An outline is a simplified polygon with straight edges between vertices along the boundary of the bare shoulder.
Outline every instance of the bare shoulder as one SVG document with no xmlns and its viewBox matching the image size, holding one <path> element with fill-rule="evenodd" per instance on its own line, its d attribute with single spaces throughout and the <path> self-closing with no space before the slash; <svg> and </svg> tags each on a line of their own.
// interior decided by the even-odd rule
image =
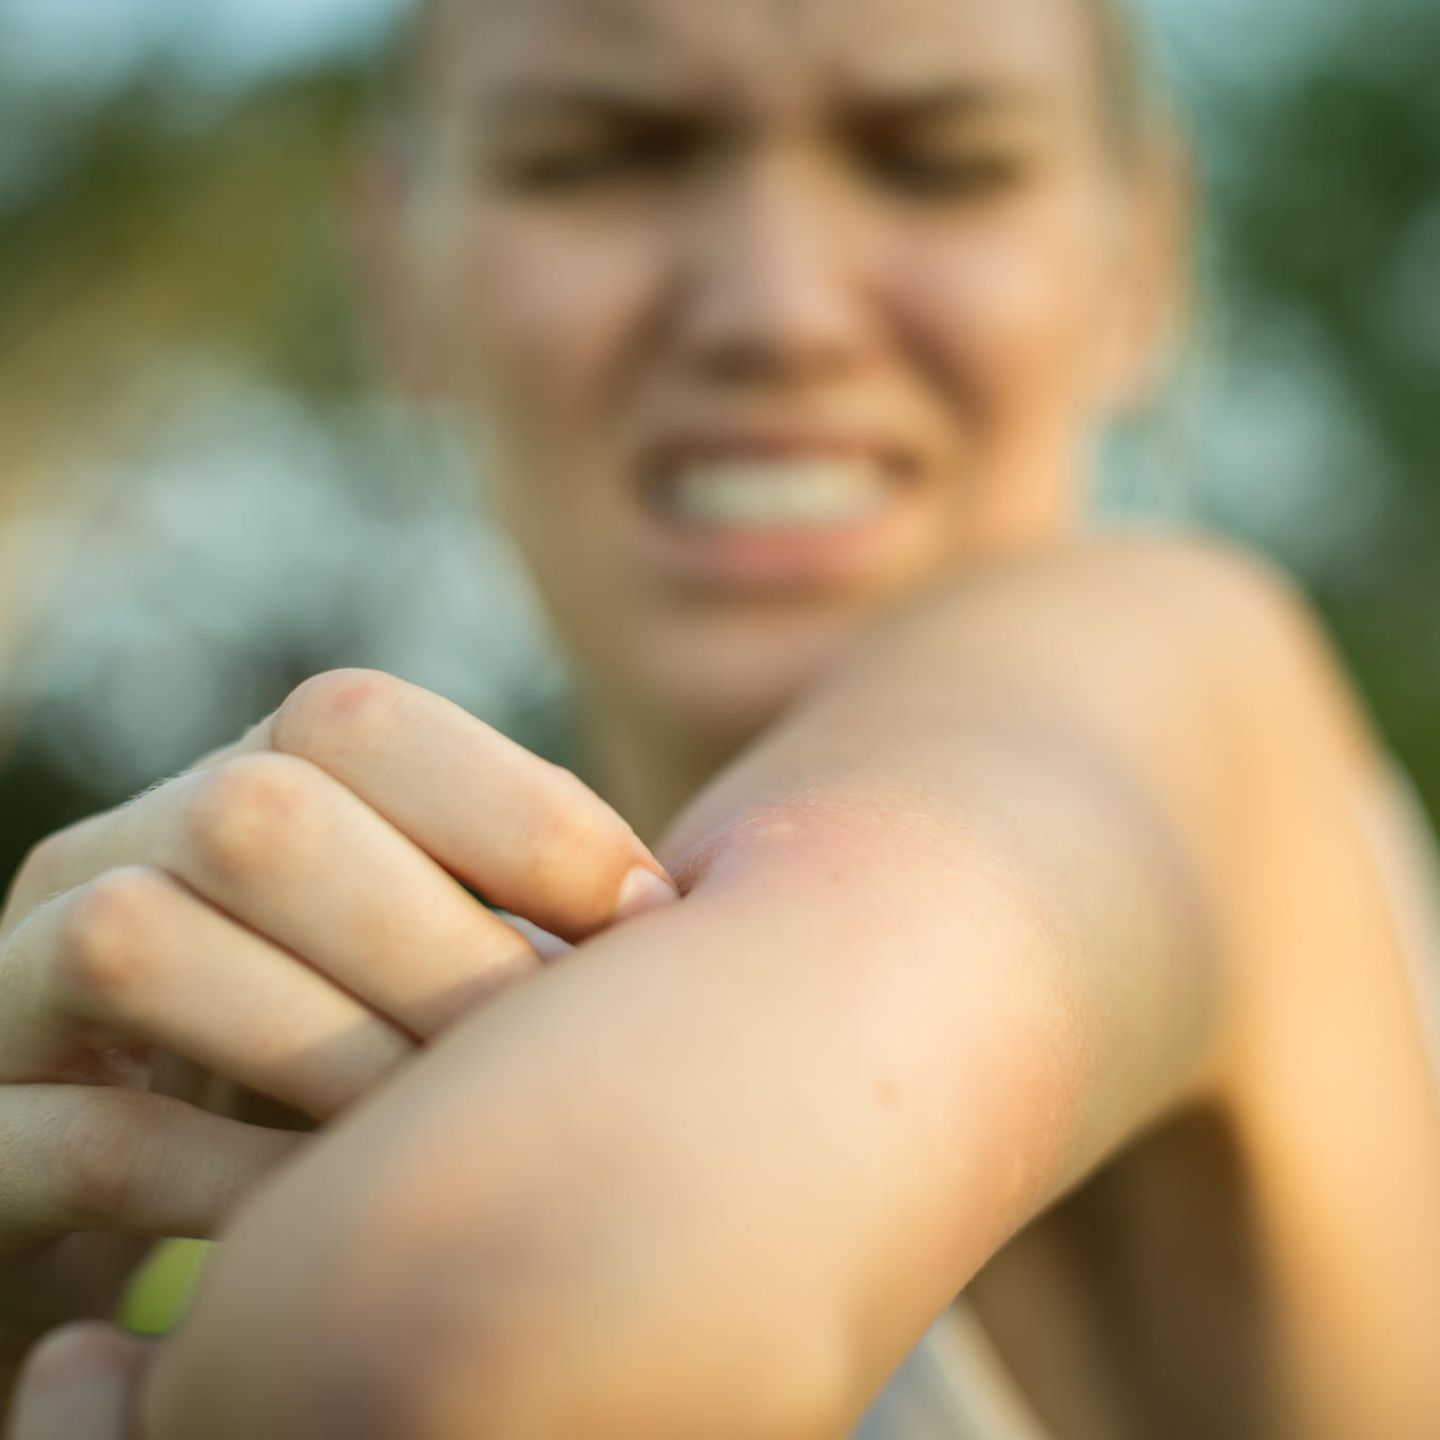
<svg viewBox="0 0 1440 1440">
<path fill-rule="evenodd" d="M 1322 623 L 1299 585 L 1276 561 L 1238 544 L 1197 533 L 1114 532 L 981 567 L 951 591 L 949 613 L 952 624 L 970 607 L 1009 606 L 1017 629 L 1040 623 L 1050 634 L 1090 634 L 1090 643 L 1081 648 L 1076 661 L 1092 660 L 1098 647 L 1164 647 L 1194 667 L 1220 662 L 1257 684 L 1313 686 L 1311 699 L 1335 702 L 1346 688 Z"/>
<path fill-rule="evenodd" d="M 1194 533 L 1160 536 L 1124 535 L 1102 538 L 1078 549 L 1075 564 L 1094 576 L 1112 567 L 1135 592 L 1149 601 L 1155 622 L 1209 641 L 1207 647 L 1228 658 L 1241 677 L 1265 689 L 1293 686 L 1300 697 L 1344 717 L 1356 741 L 1366 727 L 1361 720 L 1357 699 L 1322 622 L 1300 584 L 1280 564 L 1255 551 L 1221 539 Z"/>
<path fill-rule="evenodd" d="M 1419 1435 L 1440 1428 L 1440 1391 L 1434 1379 L 1434 1338 L 1440 1334 L 1440 1105 L 1435 1064 L 1436 982 L 1440 977 L 1440 880 L 1433 834 L 1398 765 L 1388 756 L 1323 628 L 1289 578 L 1236 552 L 1199 550 L 1194 555 L 1250 618 L 1252 652 L 1245 657 L 1253 692 L 1275 702 L 1274 714 L 1254 722 L 1266 741 L 1249 796 L 1257 860 L 1245 918 L 1248 1033 L 1240 1035 L 1237 1106 L 1275 1224 L 1275 1247 L 1293 1286 L 1291 1355 L 1297 1386 L 1310 1395 L 1314 1434 L 1344 1433 L 1368 1414 L 1369 1434 Z"/>
<path fill-rule="evenodd" d="M 873 649 L 878 668 L 858 672 L 876 695 L 954 682 L 967 713 L 986 711 L 999 723 L 1060 729 L 1093 743 L 1142 784 L 1203 855 L 1223 866 L 1242 864 L 1260 789 L 1283 811 L 1285 787 L 1334 789 L 1383 770 L 1383 754 L 1361 699 L 1302 588 L 1276 564 L 1243 548 L 1197 535 L 1110 534 L 980 565 L 922 600 Z"/>
<path fill-rule="evenodd" d="M 1228 881 L 1234 1025 L 1229 1102 L 1250 1186 L 1256 1234 L 1263 1238 L 1280 1410 L 1302 1435 L 1422 1435 L 1440 1425 L 1433 1345 L 1440 1328 L 1440 1113 L 1430 1042 L 1435 1023 L 1433 982 L 1440 967 L 1434 846 L 1320 621 L 1289 577 L 1245 552 L 1203 541 L 1117 546 L 1113 553 L 1136 585 L 1169 585 L 1160 621 L 1214 649 L 1248 753 L 1229 800 L 1236 856 Z"/>
<path fill-rule="evenodd" d="M 1224 942 L 1226 1047 L 1203 1125 L 1192 1111 L 1124 1156 L 980 1290 L 1000 1314 L 1013 1307 L 1016 1274 L 1033 1275 L 1045 1244 L 1083 1264 L 1098 1242 L 1116 1245 L 1115 1213 L 1125 1214 L 1126 1264 L 1146 1279 L 1117 1307 L 1116 1292 L 1086 1300 L 1126 1342 L 1109 1363 L 1121 1374 L 1151 1353 L 1205 1353 L 1232 1385 L 1201 1394 L 1169 1394 L 1148 1433 L 1253 1433 L 1214 1407 L 1223 1393 L 1249 1397 L 1240 1408 L 1264 1435 L 1417 1437 L 1440 1432 L 1440 1389 L 1433 1346 L 1440 1326 L 1440 1120 L 1432 1039 L 1440 1030 L 1433 983 L 1440 975 L 1439 885 L 1433 844 L 1334 647 L 1299 586 L 1278 567 L 1240 548 L 1200 538 L 1114 535 L 992 569 L 936 608 L 935 621 L 953 640 L 994 630 L 996 664 L 1042 678 L 1040 689 L 1080 723 L 1093 726 L 1145 778 L 1206 861 Z M 1120 1394 L 1154 1388 L 1154 1375 L 1119 1385 Z M 1186 1430 L 1179 1418 L 1200 1414 L 1216 1423 Z"/>
<path fill-rule="evenodd" d="M 1111 533 L 999 558 L 972 567 L 911 604 L 882 644 L 888 652 L 941 647 L 966 668 L 1025 670 L 1060 683 L 1073 677 L 1093 692 L 1097 681 L 1115 681 L 1116 694 L 1133 699 L 1136 686 L 1212 687 L 1217 683 L 1244 688 L 1249 699 L 1286 688 L 1344 716 L 1355 740 L 1366 727 L 1321 623 L 1299 585 L 1274 561 L 1240 546 L 1197 534 Z M 1137 666 L 1126 683 L 1119 673 L 1126 664 Z"/>
</svg>

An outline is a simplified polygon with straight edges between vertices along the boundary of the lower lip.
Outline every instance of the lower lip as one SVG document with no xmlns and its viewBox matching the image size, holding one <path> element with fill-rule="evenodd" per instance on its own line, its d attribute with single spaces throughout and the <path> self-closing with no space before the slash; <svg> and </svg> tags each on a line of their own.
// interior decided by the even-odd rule
<svg viewBox="0 0 1440 1440">
<path fill-rule="evenodd" d="M 698 587 L 733 593 L 817 590 L 852 585 L 877 573 L 904 542 L 912 526 L 913 504 L 905 488 L 897 484 L 886 504 L 862 519 L 833 525 L 725 529 L 694 524 L 647 505 L 650 559 L 674 581 Z"/>
</svg>

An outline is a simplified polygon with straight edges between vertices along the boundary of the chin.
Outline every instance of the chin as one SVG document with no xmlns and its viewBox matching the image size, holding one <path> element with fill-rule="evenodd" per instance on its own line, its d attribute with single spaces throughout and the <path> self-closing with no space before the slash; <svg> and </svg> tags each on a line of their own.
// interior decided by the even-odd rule
<svg viewBox="0 0 1440 1440">
<path fill-rule="evenodd" d="M 797 611 L 792 613 L 725 613 L 672 620 L 649 628 L 646 644 L 627 653 L 623 667 L 633 696 L 648 712 L 708 753 L 729 756 L 764 732 L 805 696 L 844 656 L 873 617 L 866 613 Z"/>
</svg>

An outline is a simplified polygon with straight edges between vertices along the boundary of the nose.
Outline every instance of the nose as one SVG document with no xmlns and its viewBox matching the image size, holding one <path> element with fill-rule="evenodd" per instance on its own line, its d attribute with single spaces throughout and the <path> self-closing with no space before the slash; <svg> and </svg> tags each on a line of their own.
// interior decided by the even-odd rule
<svg viewBox="0 0 1440 1440">
<path fill-rule="evenodd" d="M 873 344 L 871 322 L 842 205 L 819 177 L 805 174 L 801 164 L 775 157 L 750 163 L 716 184 L 707 204 L 698 207 L 688 232 L 677 298 L 680 345 L 694 369 L 713 380 L 798 386 L 832 378 L 863 365 Z"/>
</svg>

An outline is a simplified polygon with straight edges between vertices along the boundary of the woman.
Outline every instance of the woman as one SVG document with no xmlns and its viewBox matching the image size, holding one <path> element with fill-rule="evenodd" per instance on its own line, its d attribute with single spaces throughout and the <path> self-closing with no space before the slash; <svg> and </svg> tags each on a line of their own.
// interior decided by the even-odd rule
<svg viewBox="0 0 1440 1440">
<path fill-rule="evenodd" d="M 416 399 L 450 408 L 496 467 L 497 500 L 576 662 L 596 796 L 434 698 L 378 676 L 346 673 L 309 682 L 232 750 L 41 847 L 19 876 L 5 919 L 6 1294 L 19 1332 L 25 1276 L 54 1275 L 101 1231 L 226 1235 L 190 1321 L 156 1352 L 88 1327 L 41 1347 L 17 1412 L 16 1436 L 843 1437 L 962 1290 L 867 1432 L 960 1434 L 984 1401 L 964 1371 L 1014 1379 L 1005 1425 L 1069 1436 L 1423 1437 L 1440 1427 L 1440 1135 L 1417 977 L 1435 953 L 1424 842 L 1313 624 L 1285 584 L 1249 560 L 1193 541 L 1089 536 L 1083 526 L 1086 459 L 1095 429 L 1144 392 L 1177 310 L 1182 186 L 1111 13 L 1088 0 L 526 0 L 439 0 L 423 37 L 403 142 L 366 187 L 367 260 L 394 369 Z M 145 1089 L 153 1048 L 328 1121 L 314 1138 L 224 1119 Z M 482 911 L 455 880 L 577 948 L 543 969 L 533 930 Z M 105 1287 L 93 1252 L 76 1315 Z"/>
</svg>

